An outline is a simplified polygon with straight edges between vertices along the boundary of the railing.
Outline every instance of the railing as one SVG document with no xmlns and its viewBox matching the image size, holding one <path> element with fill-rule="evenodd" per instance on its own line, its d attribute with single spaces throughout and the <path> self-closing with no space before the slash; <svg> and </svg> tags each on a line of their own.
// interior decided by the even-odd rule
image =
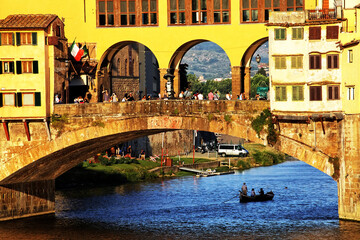
<svg viewBox="0 0 360 240">
<path fill-rule="evenodd" d="M 308 21 L 309 20 L 324 20 L 333 19 L 337 19 L 336 14 L 336 13 L 335 9 L 321 9 L 317 10 L 307 10 Z"/>
</svg>

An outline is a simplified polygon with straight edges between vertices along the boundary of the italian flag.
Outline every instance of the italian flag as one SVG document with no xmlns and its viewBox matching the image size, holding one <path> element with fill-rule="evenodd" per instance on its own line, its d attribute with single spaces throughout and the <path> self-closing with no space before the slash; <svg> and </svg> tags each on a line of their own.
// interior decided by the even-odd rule
<svg viewBox="0 0 360 240">
<path fill-rule="evenodd" d="M 75 40 L 74 40 L 70 48 L 71 55 L 73 56 L 76 61 L 80 61 L 82 57 L 84 54 L 84 50 L 82 47 L 81 50 L 75 42 Z"/>
</svg>

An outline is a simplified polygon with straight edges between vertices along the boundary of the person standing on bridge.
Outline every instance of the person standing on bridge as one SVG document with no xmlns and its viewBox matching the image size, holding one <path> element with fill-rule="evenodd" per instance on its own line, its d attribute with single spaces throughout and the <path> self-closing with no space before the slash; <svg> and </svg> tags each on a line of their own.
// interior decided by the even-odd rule
<svg viewBox="0 0 360 240">
<path fill-rule="evenodd" d="M 243 194 L 246 195 L 247 195 L 247 187 L 246 183 L 243 183 L 242 190 Z"/>
</svg>

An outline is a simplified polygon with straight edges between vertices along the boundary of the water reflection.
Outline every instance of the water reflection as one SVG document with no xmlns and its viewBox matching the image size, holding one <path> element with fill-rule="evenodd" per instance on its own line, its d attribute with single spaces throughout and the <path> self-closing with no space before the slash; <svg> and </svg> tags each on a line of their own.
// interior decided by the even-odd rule
<svg viewBox="0 0 360 240">
<path fill-rule="evenodd" d="M 337 184 L 330 177 L 301 162 L 288 162 L 276 166 L 253 169 L 231 175 L 218 176 L 205 178 L 187 177 L 136 184 L 131 184 L 112 187 L 58 191 L 56 195 L 56 215 L 52 217 L 26 219 L 10 222 L 0 223 L 0 239 L 109 239 L 260 239 L 360 239 L 360 223 L 339 221 L 337 205 Z M 268 202 L 240 204 L 236 196 L 243 182 L 246 182 L 249 188 L 272 190 L 275 194 L 274 200 Z"/>
</svg>

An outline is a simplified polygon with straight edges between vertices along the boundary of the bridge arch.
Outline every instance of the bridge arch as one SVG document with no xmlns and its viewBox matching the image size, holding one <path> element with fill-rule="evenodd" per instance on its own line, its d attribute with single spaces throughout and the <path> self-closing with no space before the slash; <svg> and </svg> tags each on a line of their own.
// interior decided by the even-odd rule
<svg viewBox="0 0 360 240">
<path fill-rule="evenodd" d="M 141 97 L 146 94 L 151 96 L 155 92 L 159 92 L 159 85 L 160 81 L 159 79 L 158 62 L 154 53 L 148 47 L 141 43 L 136 41 L 121 41 L 110 46 L 102 55 L 99 62 L 97 71 L 98 101 L 102 101 L 103 90 L 107 90 L 109 94 L 116 93 L 118 98 L 123 97 L 125 93 L 132 93 L 136 99 Z"/>
<path fill-rule="evenodd" d="M 23 152 L 5 161 L 0 175 L 0 184 L 7 184 L 48 180 L 54 179 L 78 164 L 85 159 L 95 155 L 108 147 L 140 137 L 157 133 L 182 129 L 215 132 L 240 137 L 258 143 L 265 144 L 264 136 L 260 139 L 251 127 L 251 121 L 253 117 L 258 115 L 268 104 L 264 101 L 213 101 L 142 101 L 136 102 L 76 105 L 59 105 L 54 109 L 57 114 L 71 113 L 70 121 L 63 131 L 62 135 L 50 141 L 44 141 L 40 144 L 34 144 Z M 312 147 L 292 139 L 281 136 L 278 149 L 303 161 L 315 167 L 331 176 L 334 172 L 334 168 L 326 154 L 316 151 Z M 52 136 L 57 136 L 55 131 Z"/>
</svg>

